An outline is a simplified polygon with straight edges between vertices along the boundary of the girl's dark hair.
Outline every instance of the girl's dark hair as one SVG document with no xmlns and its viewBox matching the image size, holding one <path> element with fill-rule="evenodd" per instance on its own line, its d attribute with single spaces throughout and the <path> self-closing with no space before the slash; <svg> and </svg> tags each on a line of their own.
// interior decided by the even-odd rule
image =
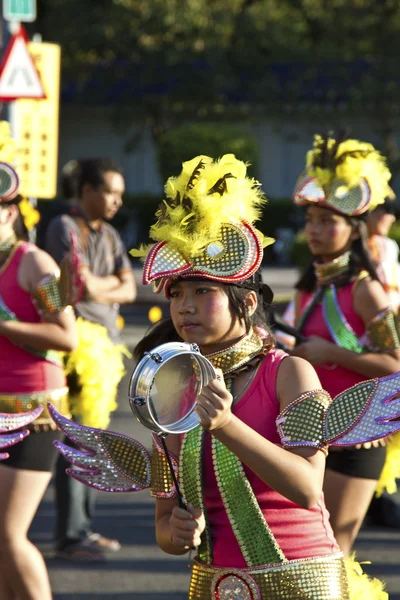
<svg viewBox="0 0 400 600">
<path fill-rule="evenodd" d="M 18 215 L 13 225 L 13 227 L 16 237 L 20 240 L 25 241 L 29 241 L 29 232 L 24 222 L 21 212 L 18 207 Z M 5 207 L 12 204 L 18 206 L 19 202 L 21 201 L 22 197 L 21 195 L 17 195 L 13 200 L 9 201 L 4 204 Z"/>
<path fill-rule="evenodd" d="M 352 226 L 359 230 L 359 238 L 353 241 L 350 250 L 351 254 L 350 256 L 349 269 L 343 276 L 338 283 L 341 286 L 347 285 L 354 277 L 358 275 L 361 270 L 367 271 L 372 279 L 379 280 L 375 264 L 371 256 L 368 245 L 368 233 L 366 223 L 367 215 L 362 215 L 355 217 L 346 217 L 342 215 L 348 222 Z M 294 288 L 301 291 L 312 292 L 317 288 L 317 280 L 313 264 L 314 258 Z"/>
<path fill-rule="evenodd" d="M 247 332 L 253 327 L 259 327 L 265 330 L 267 334 L 265 342 L 265 346 L 268 350 L 274 347 L 275 341 L 272 333 L 267 323 L 266 314 L 266 306 L 263 299 L 262 288 L 258 291 L 258 301 L 256 311 L 250 316 L 248 313 L 245 300 L 251 289 L 230 284 L 224 284 L 223 288 L 228 297 L 231 309 L 233 313 L 239 320 L 243 321 Z M 172 318 L 166 318 L 152 326 L 148 332 L 136 346 L 133 353 L 136 361 L 140 360 L 143 356 L 145 352 L 148 352 L 158 345 L 170 342 L 179 341 L 183 341 L 177 333 L 172 322 Z"/>
</svg>

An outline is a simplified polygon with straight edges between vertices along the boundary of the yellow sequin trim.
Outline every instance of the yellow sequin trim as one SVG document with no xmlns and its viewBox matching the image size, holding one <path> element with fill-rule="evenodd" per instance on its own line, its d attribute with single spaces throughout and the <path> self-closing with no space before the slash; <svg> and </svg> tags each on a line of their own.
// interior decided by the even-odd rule
<svg viewBox="0 0 400 600">
<path fill-rule="evenodd" d="M 151 495 L 156 498 L 176 498 L 176 490 L 165 454 L 162 448 L 158 447 L 153 439 L 153 446 L 151 458 Z M 172 454 L 170 454 L 172 463 L 176 471 L 177 476 L 177 462 L 175 458 Z"/>
<path fill-rule="evenodd" d="M 49 401 L 63 416 L 70 417 L 68 398 L 68 387 L 50 391 L 37 392 L 30 394 L 0 394 L 0 412 L 14 414 L 28 412 L 42 405 L 43 410 L 40 416 L 33 422 L 33 426 L 42 425 L 54 425 L 54 422 L 50 416 L 47 407 Z"/>
<path fill-rule="evenodd" d="M 207 359 L 217 368 L 221 369 L 225 375 L 230 373 L 248 362 L 255 356 L 261 352 L 264 344 L 262 340 L 252 329 L 247 335 L 234 345 L 221 351 L 206 355 Z"/>
<path fill-rule="evenodd" d="M 192 572 L 189 593 L 189 600 L 226 600 L 236 597 L 253 600 L 349 600 L 349 589 L 344 561 L 341 553 L 336 553 L 328 556 L 290 561 L 284 563 L 241 569 L 218 568 L 211 565 L 206 565 L 195 559 Z M 233 590 L 242 590 L 242 595 L 234 597 Z"/>
</svg>

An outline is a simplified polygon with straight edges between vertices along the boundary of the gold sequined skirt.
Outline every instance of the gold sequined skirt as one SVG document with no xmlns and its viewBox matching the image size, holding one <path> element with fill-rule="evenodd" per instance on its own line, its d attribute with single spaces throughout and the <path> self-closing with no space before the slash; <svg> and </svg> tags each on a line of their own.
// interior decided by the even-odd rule
<svg viewBox="0 0 400 600">
<path fill-rule="evenodd" d="M 27 426 L 28 429 L 32 429 L 36 431 L 41 430 L 56 430 L 57 428 L 48 411 L 47 406 L 49 402 L 62 414 L 68 418 L 70 417 L 68 394 L 68 387 L 58 389 L 49 391 L 37 392 L 29 394 L 0 394 L 0 412 L 5 413 L 14 414 L 26 412 L 30 411 L 42 405 L 43 410 L 39 417 L 30 425 Z"/>
<path fill-rule="evenodd" d="M 194 562 L 189 592 L 189 600 L 230 600 L 234 598 L 238 600 L 349 600 L 349 592 L 345 566 L 342 553 L 336 553 L 328 556 L 288 561 L 284 563 L 241 569 L 220 568 L 204 564 L 195 558 Z"/>
</svg>

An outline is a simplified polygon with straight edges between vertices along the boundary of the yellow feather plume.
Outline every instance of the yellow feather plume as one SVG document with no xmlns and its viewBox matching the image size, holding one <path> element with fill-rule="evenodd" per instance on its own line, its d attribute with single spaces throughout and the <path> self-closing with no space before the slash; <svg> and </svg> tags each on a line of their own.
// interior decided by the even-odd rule
<svg viewBox="0 0 400 600">
<path fill-rule="evenodd" d="M 110 340 L 105 327 L 88 321 L 79 317 L 77 321 L 78 341 L 77 348 L 66 356 L 66 375 L 75 372 L 79 383 L 82 389 L 78 394 L 70 395 L 70 408 L 73 415 L 79 416 L 82 425 L 104 429 L 108 426 L 110 419 L 110 413 L 117 408 L 116 402 L 118 385 L 125 372 L 123 356 L 132 357 L 123 345 L 116 345 Z"/>
<path fill-rule="evenodd" d="M 200 155 L 185 163 L 179 176 L 169 178 L 165 186 L 166 197 L 156 213 L 157 221 L 150 229 L 150 237 L 155 241 L 168 241 L 185 256 L 192 257 L 198 256 L 212 238 L 218 238 L 222 223 L 243 219 L 253 223 L 260 218 L 262 208 L 266 201 L 259 182 L 246 176 L 247 165 L 232 154 L 227 154 L 217 160 Z M 135 256 L 142 256 L 145 249 L 141 249 L 130 253 Z M 265 246 L 274 241 L 269 238 L 265 240 Z"/>
<path fill-rule="evenodd" d="M 379 498 L 386 489 L 389 494 L 396 494 L 397 488 L 396 479 L 400 479 L 400 431 L 391 437 L 387 445 L 387 452 L 384 466 L 377 485 L 376 494 Z"/>
<path fill-rule="evenodd" d="M 325 189 L 331 185 L 334 179 L 342 180 L 348 189 L 355 188 L 363 177 L 367 180 L 371 191 L 371 200 L 369 209 L 373 210 L 376 206 L 384 202 L 385 198 L 391 195 L 391 189 L 389 185 L 391 174 L 386 164 L 385 158 L 376 150 L 372 144 L 363 142 L 353 139 L 342 141 L 336 140 L 331 137 L 325 137 L 315 135 L 313 149 L 308 152 L 306 158 L 306 167 L 309 172 L 316 177 L 319 186 Z"/>
<path fill-rule="evenodd" d="M 349 583 L 350 600 L 389 600 L 389 596 L 387 592 L 384 591 L 384 583 L 379 580 L 380 579 L 370 577 L 365 573 L 363 571 L 361 564 L 355 560 L 355 555 L 354 553 L 346 559 L 346 570 Z"/>
<path fill-rule="evenodd" d="M 17 152 L 17 144 L 11 136 L 11 132 L 10 125 L 7 121 L 0 121 L 0 161 L 8 164 L 12 166 L 16 160 Z"/>
</svg>

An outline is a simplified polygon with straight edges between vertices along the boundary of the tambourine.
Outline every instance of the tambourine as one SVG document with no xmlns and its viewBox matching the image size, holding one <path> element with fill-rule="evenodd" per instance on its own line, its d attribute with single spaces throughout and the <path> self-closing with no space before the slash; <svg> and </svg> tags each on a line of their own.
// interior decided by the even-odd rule
<svg viewBox="0 0 400 600">
<path fill-rule="evenodd" d="M 160 436 L 164 436 L 168 434 L 183 434 L 195 428 L 199 423 L 199 419 L 195 411 L 196 401 L 203 387 L 216 377 L 215 368 L 209 360 L 201 354 L 198 345 L 182 342 L 170 342 L 156 347 L 145 355 L 137 365 L 131 377 L 129 385 L 129 402 L 133 413 L 139 422 Z"/>
</svg>

